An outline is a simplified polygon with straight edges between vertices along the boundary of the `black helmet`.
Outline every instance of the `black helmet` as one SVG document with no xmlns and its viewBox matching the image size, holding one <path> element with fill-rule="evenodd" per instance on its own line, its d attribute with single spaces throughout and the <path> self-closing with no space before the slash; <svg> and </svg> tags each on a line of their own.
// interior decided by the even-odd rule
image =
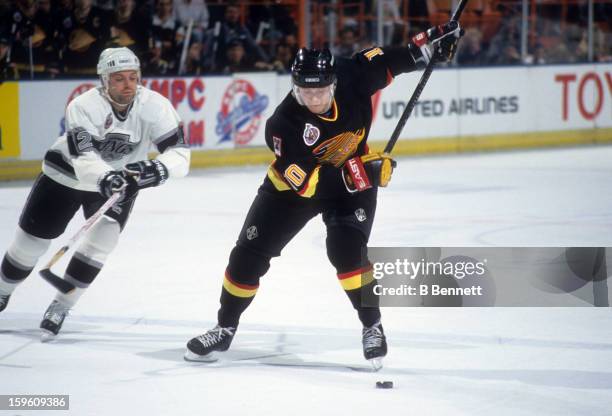
<svg viewBox="0 0 612 416">
<path fill-rule="evenodd" d="M 293 83 L 300 87 L 323 87 L 331 84 L 336 81 L 335 66 L 334 58 L 328 48 L 320 50 L 314 49 L 301 48 L 297 54 L 291 68 Z"/>
</svg>

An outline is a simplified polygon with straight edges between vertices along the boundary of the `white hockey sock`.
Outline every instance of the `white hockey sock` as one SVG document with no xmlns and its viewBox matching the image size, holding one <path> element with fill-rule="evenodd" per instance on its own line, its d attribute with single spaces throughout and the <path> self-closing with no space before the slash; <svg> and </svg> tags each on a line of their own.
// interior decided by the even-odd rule
<svg viewBox="0 0 612 416">
<path fill-rule="evenodd" d="M 67 275 L 63 278 L 74 285 L 75 285 L 75 289 L 66 294 L 58 292 L 55 298 L 57 301 L 70 308 L 73 308 L 86 290 L 88 286 L 86 286 L 82 283 L 77 281 L 73 278 Z"/>
<path fill-rule="evenodd" d="M 15 289 L 21 282 L 16 283 L 12 283 L 7 281 L 0 274 L 0 295 L 11 295 L 12 293 Z"/>
<path fill-rule="evenodd" d="M 67 294 L 61 293 L 63 292 L 58 292 L 55 299 L 62 304 L 70 308 L 74 307 L 86 289 L 84 288 L 76 288 Z"/>
</svg>

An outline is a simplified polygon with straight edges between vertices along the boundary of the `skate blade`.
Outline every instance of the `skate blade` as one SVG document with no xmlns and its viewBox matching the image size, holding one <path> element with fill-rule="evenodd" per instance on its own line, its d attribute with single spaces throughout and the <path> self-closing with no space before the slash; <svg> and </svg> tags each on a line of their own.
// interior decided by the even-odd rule
<svg viewBox="0 0 612 416">
<path fill-rule="evenodd" d="M 377 372 L 378 371 L 383 368 L 382 358 L 373 358 L 368 360 L 370 363 L 372 367 L 373 371 Z"/>
<path fill-rule="evenodd" d="M 189 350 L 187 350 L 184 355 L 184 360 L 190 362 L 201 362 L 210 363 L 215 362 L 219 360 L 219 357 L 216 351 L 214 351 L 206 355 L 199 355 L 194 353 Z"/>
<path fill-rule="evenodd" d="M 57 338 L 57 335 L 52 332 L 48 330 L 44 329 L 41 328 L 41 332 L 40 341 L 43 343 L 51 342 Z"/>
</svg>

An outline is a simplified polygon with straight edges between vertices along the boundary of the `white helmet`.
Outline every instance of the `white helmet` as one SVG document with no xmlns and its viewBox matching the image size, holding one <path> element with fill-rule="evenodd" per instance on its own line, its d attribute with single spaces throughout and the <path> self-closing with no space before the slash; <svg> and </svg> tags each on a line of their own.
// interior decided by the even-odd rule
<svg viewBox="0 0 612 416">
<path fill-rule="evenodd" d="M 138 77 L 139 83 L 141 78 L 140 67 L 140 62 L 137 56 L 129 49 L 125 47 L 121 47 L 117 48 L 108 48 L 102 51 L 99 58 L 97 66 L 97 73 L 100 77 L 104 90 L 108 98 L 112 100 L 108 94 L 108 82 L 110 74 L 117 72 L 131 70 L 138 71 Z"/>
</svg>

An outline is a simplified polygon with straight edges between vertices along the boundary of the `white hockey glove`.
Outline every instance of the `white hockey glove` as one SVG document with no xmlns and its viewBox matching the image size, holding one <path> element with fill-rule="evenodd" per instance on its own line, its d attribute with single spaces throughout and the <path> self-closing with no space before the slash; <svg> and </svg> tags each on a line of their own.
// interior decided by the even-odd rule
<svg viewBox="0 0 612 416">
<path fill-rule="evenodd" d="M 151 160 L 146 160 L 127 164 L 124 169 L 125 172 L 135 177 L 138 188 L 141 189 L 158 186 L 165 183 L 169 176 L 168 170 L 164 164 L 158 160 L 155 159 Z"/>
</svg>

